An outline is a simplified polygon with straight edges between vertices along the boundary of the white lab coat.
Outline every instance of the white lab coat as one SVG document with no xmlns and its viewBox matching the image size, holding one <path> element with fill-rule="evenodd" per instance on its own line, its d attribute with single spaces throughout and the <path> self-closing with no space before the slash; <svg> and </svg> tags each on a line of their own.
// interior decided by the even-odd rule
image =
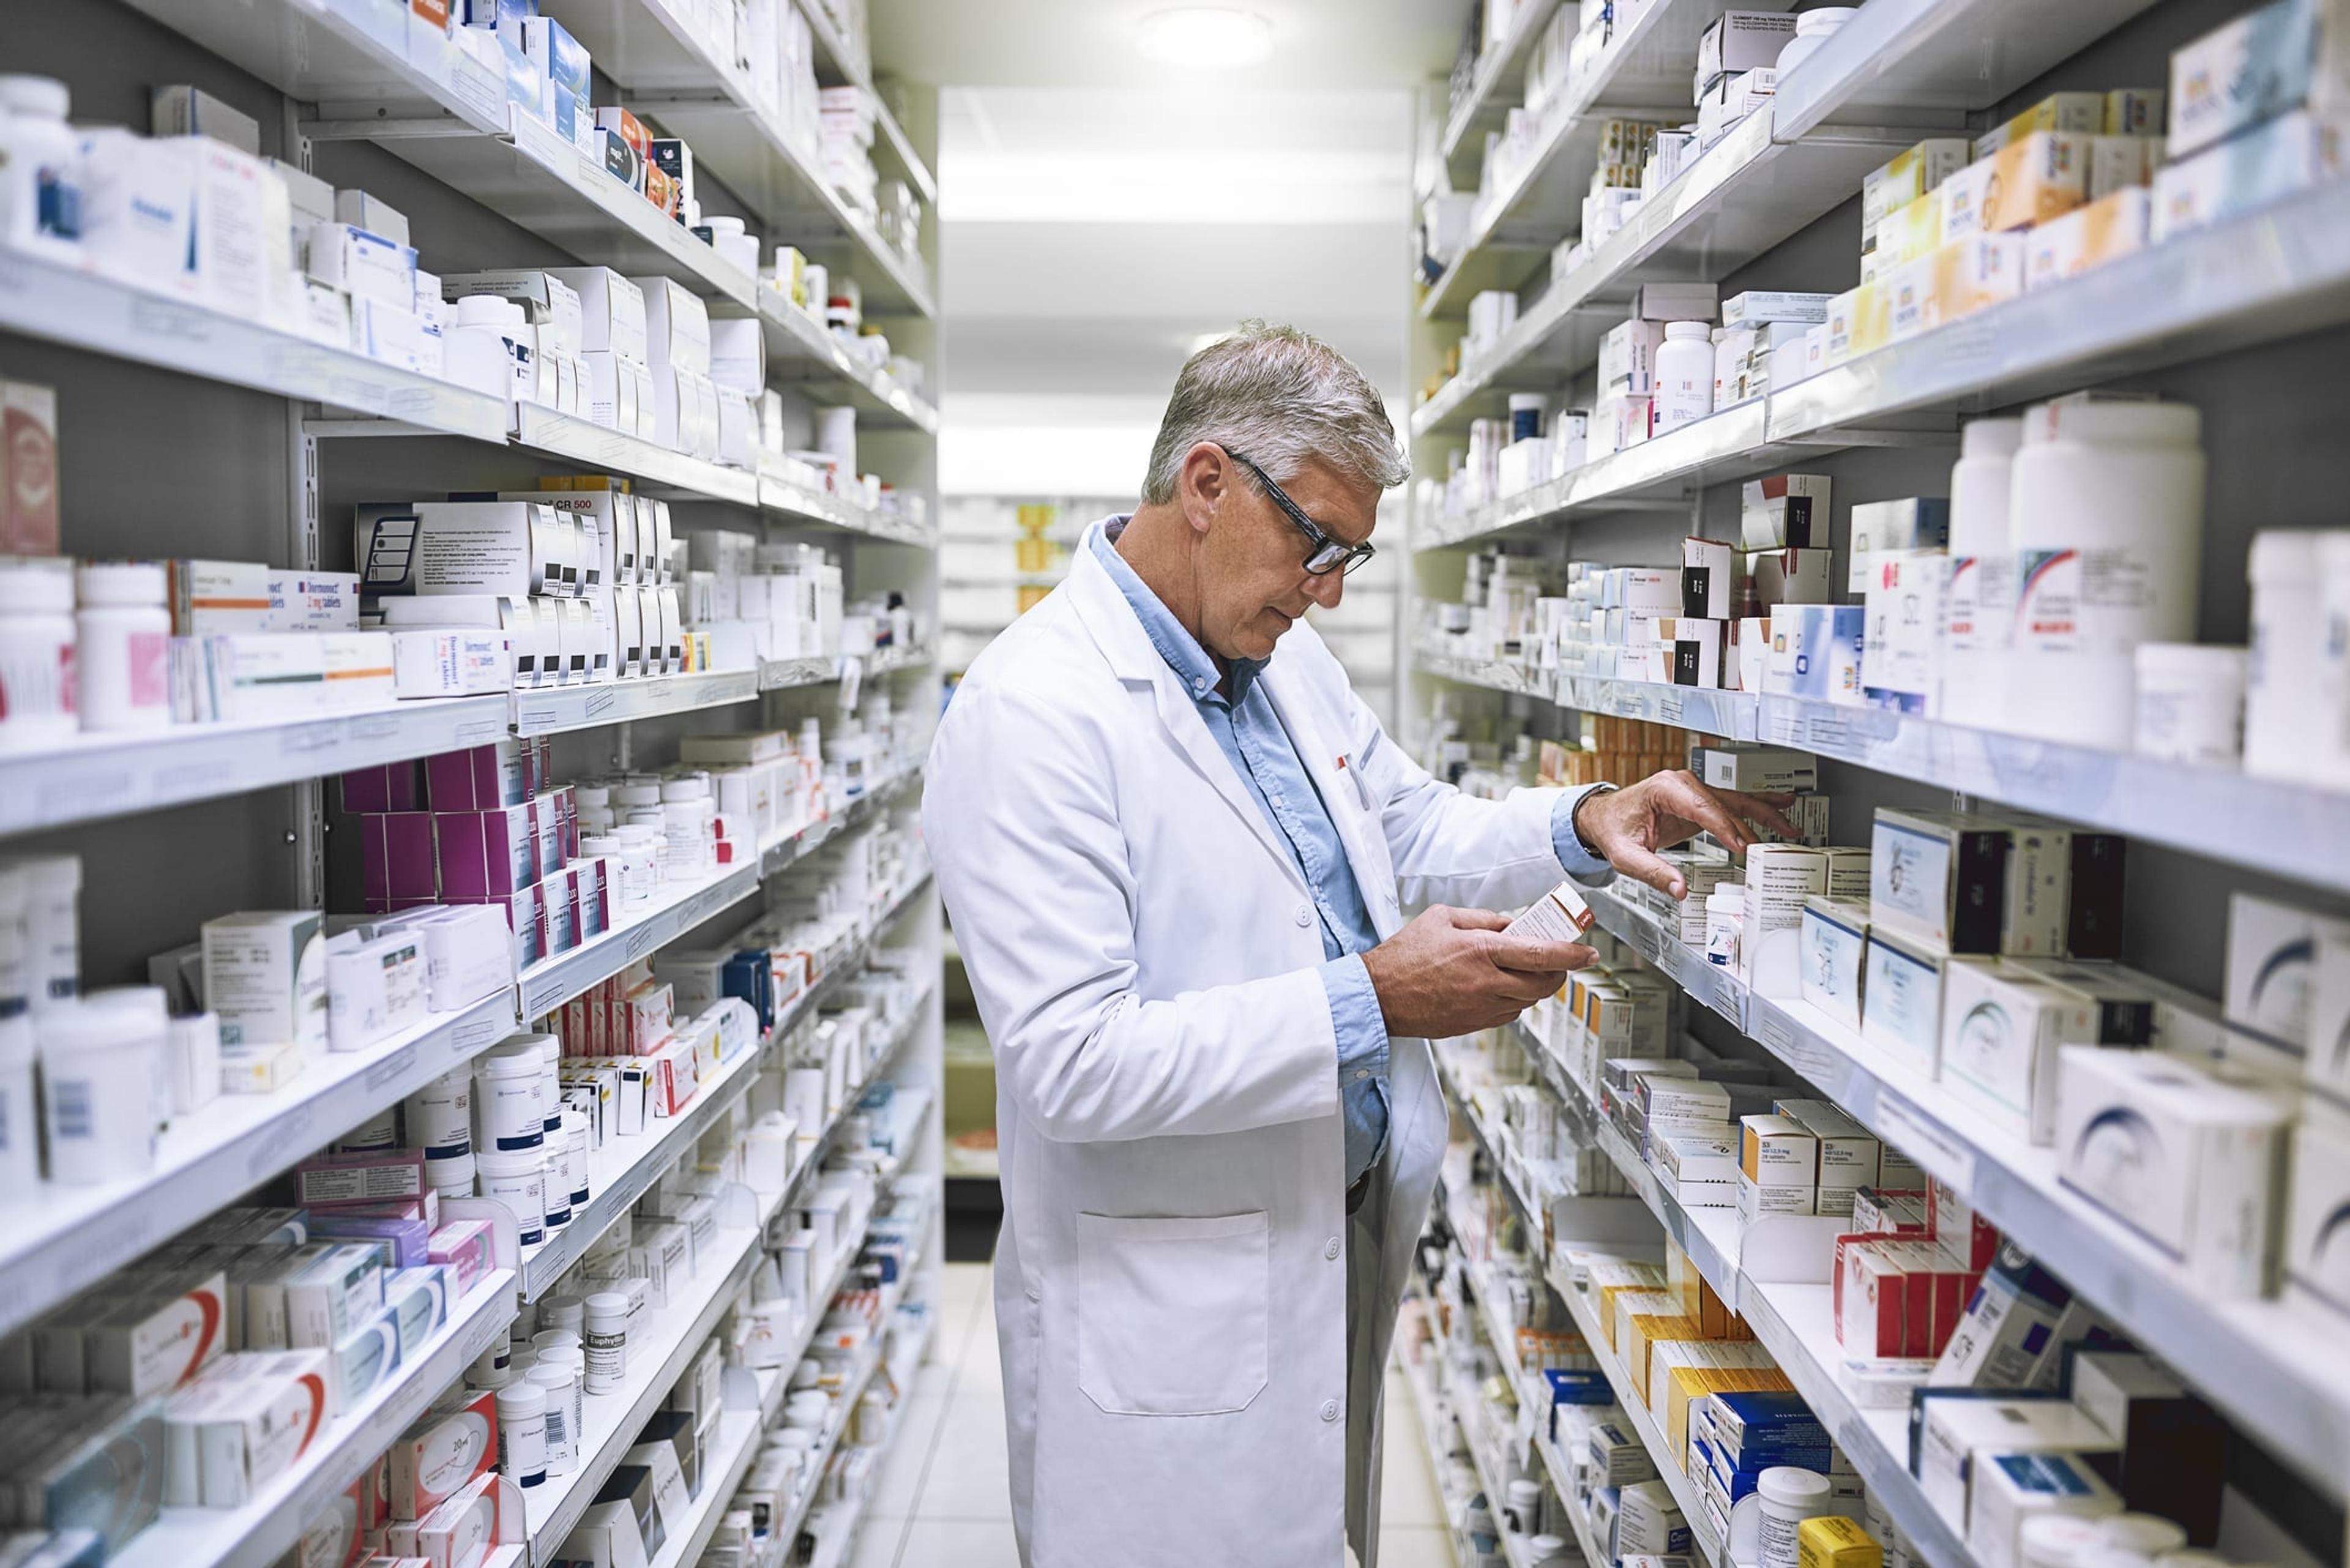
<svg viewBox="0 0 2350 1568">
<path fill-rule="evenodd" d="M 1289 855 L 1089 545 L 1079 545 L 1067 583 L 1010 628 L 972 667 L 943 718 L 929 762 L 923 826 L 997 1063 L 999 1144 L 1005 1218 L 995 1266 L 1015 1528 L 1030 1568 L 1337 1568 L 1349 1537 L 1368 1568 L 1376 1552 L 1381 1377 L 1402 1288 L 1447 1137 L 1448 1120 L 1425 1042 L 1392 1043 L 1390 1137 L 1349 1247 L 1336 1048 L 1318 919 Z M 1314 630 L 1301 623 L 1284 637 L 1261 680 L 1330 811 L 1381 938 L 1402 923 L 1402 899 L 1508 909 L 1534 900 L 1563 876 L 1549 829 L 1556 791 L 1520 791 L 1504 802 L 1474 801 L 1431 779 L 1389 740 Z"/>
</svg>

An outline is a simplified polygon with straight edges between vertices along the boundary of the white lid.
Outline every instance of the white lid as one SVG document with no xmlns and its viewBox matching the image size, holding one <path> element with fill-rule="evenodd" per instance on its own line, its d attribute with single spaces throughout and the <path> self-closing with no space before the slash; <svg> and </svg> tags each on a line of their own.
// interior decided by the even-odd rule
<svg viewBox="0 0 2350 1568">
<path fill-rule="evenodd" d="M 561 1114 L 561 1127 L 567 1139 L 586 1137 L 588 1132 L 588 1124 L 584 1113 L 572 1109 L 566 1109 Z"/>
<path fill-rule="evenodd" d="M 1524 1501 L 1539 1501 L 1543 1492 L 1542 1483 L 1528 1478 L 1515 1479 L 1507 1483 L 1507 1497 L 1513 1504 Z"/>
<path fill-rule="evenodd" d="M 27 561 L 0 563 L 0 613 L 26 615 L 70 614 L 75 606 L 75 582 L 66 562 Z"/>
<path fill-rule="evenodd" d="M 2256 583 L 2271 578 L 2285 579 L 2283 586 L 2313 590 L 2316 586 L 2314 579 L 2318 568 L 2318 530 L 2265 529 L 2255 534 L 2248 556 L 2248 579 Z"/>
<path fill-rule="evenodd" d="M 103 988 L 84 992 L 82 1000 L 87 1006 L 121 1011 L 168 1026 L 171 1022 L 165 992 L 158 986 L 120 986 Z"/>
<path fill-rule="evenodd" d="M 36 1033 L 44 1055 L 151 1047 L 161 1031 L 158 1024 L 137 1009 L 116 1006 L 91 1006 L 86 1002 L 72 1002 L 43 1012 L 37 1020 Z"/>
<path fill-rule="evenodd" d="M 496 1400 L 500 1420 L 504 1421 L 543 1414 L 546 1407 L 545 1389 L 529 1380 L 510 1383 L 497 1390 Z"/>
<path fill-rule="evenodd" d="M 603 1292 L 588 1296 L 584 1303 L 587 1320 L 609 1322 L 614 1319 L 625 1319 L 629 1313 L 629 1302 L 625 1295 L 613 1292 Z"/>
<path fill-rule="evenodd" d="M 1508 399 L 1508 407 L 1511 412 L 1528 411 L 1543 411 L 1548 407 L 1549 395 L 1537 392 L 1512 393 Z"/>
<path fill-rule="evenodd" d="M 425 1175 L 436 1190 L 443 1197 L 473 1197 L 476 1171 L 473 1151 L 470 1144 L 465 1150 L 455 1154 L 427 1158 Z"/>
<path fill-rule="evenodd" d="M 1783 1507 L 1805 1508 L 1824 1504 L 1830 1494 L 1830 1483 L 1825 1475 L 1797 1467 L 1778 1466 L 1763 1469 L 1757 1479 L 1757 1490 L 1766 1503 L 1775 1503 Z"/>
<path fill-rule="evenodd" d="M 618 854 L 623 848 L 620 841 L 616 835 L 584 835 L 579 842 L 583 856 L 606 856 Z"/>
<path fill-rule="evenodd" d="M 2098 445 L 2147 446 L 2195 446 L 2199 440 L 2200 410 L 2188 403 L 2085 398 L 2064 398 L 2029 408 L 2024 416 L 2024 445 L 2063 441 Z"/>
<path fill-rule="evenodd" d="M 69 110 L 70 99 L 67 85 L 53 78 L 32 75 L 0 75 L 0 107 L 14 114 L 63 121 Z"/>
<path fill-rule="evenodd" d="M 543 1354 L 548 1349 L 579 1345 L 581 1341 L 579 1334 L 570 1328 L 558 1328 L 541 1329 L 532 1336 L 532 1346 Z"/>
<path fill-rule="evenodd" d="M 567 1345 L 556 1345 L 536 1353 L 541 1363 L 547 1366 L 563 1367 L 576 1376 L 584 1371 L 584 1351 L 580 1346 Z"/>
<path fill-rule="evenodd" d="M 618 805 L 645 805 L 660 804 L 663 787 L 658 783 L 641 783 L 632 782 L 616 786 L 611 793 L 612 803 Z"/>
<path fill-rule="evenodd" d="M 2136 666 L 2142 678 L 2149 675 L 2190 676 L 2201 679 L 2241 679 L 2248 650 L 2242 648 L 2220 645 L 2148 642 L 2138 644 L 2135 651 Z"/>
<path fill-rule="evenodd" d="M 494 295 L 478 294 L 462 296 L 456 302 L 457 326 L 520 327 L 525 321 L 523 309 L 517 302 Z"/>
<path fill-rule="evenodd" d="M 577 1369 L 542 1358 L 540 1362 L 530 1368 L 526 1375 L 527 1381 L 544 1390 L 567 1389 L 580 1378 Z"/>
<path fill-rule="evenodd" d="M 1833 33 L 1856 15 L 1857 7 L 1832 6 L 1818 8 L 1797 15 L 1795 31 L 1798 37 L 1814 36 Z"/>
<path fill-rule="evenodd" d="M 584 1298 L 575 1294 L 560 1293 L 545 1298 L 540 1303 L 539 1316 L 542 1321 L 548 1321 L 556 1324 L 578 1321 L 584 1313 Z"/>
<path fill-rule="evenodd" d="M 708 777 L 700 774 L 691 774 L 666 781 L 660 785 L 660 799 L 665 803 L 706 799 L 710 793 Z"/>
<path fill-rule="evenodd" d="M 1678 320 L 1666 323 L 1665 337 L 1668 340 L 1689 340 L 1710 341 L 1713 328 L 1709 322 L 1690 320 Z"/>
<path fill-rule="evenodd" d="M 1961 431 L 1961 459 L 1991 456 L 2012 457 L 2023 440 L 2023 421 L 2020 419 L 1980 419 L 1968 422 Z"/>
<path fill-rule="evenodd" d="M 542 1064 L 536 1049 L 513 1050 L 499 1046 L 475 1058 L 474 1070 L 476 1076 L 508 1077 L 537 1077 L 542 1072 Z"/>
<path fill-rule="evenodd" d="M 602 783 L 582 782 L 572 784 L 577 802 L 582 805 L 593 805 L 599 806 L 608 805 L 610 796 L 610 785 Z"/>
<path fill-rule="evenodd" d="M 713 234 L 740 235 L 747 232 L 744 220 L 734 216 L 714 215 L 704 218 L 705 225 L 711 229 Z"/>
<path fill-rule="evenodd" d="M 504 1150 L 484 1147 L 475 1151 L 474 1158 L 481 1175 L 486 1179 L 543 1174 L 546 1161 L 544 1147 L 536 1147 L 515 1150 Z"/>
<path fill-rule="evenodd" d="M 99 562 L 78 566 L 76 575 L 78 597 L 84 607 L 105 606 L 162 607 L 167 594 L 166 572 L 161 564 L 136 562 Z"/>
<path fill-rule="evenodd" d="M 2152 1556 L 2181 1549 L 2189 1543 L 2186 1530 L 2173 1521 L 2152 1513 L 2135 1511 L 2108 1516 L 2100 1522 L 2101 1542 Z"/>
<path fill-rule="evenodd" d="M 2043 1514 L 2025 1519 L 2019 1532 L 2019 1556 L 2023 1568 L 2071 1568 L 2082 1552 L 2098 1542 L 2101 1520 L 2073 1515 Z"/>
</svg>

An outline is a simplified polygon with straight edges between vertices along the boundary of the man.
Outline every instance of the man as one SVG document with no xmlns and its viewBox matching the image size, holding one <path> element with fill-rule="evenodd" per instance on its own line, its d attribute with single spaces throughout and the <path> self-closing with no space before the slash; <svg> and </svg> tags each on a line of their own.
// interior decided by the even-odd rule
<svg viewBox="0 0 2350 1568">
<path fill-rule="evenodd" d="M 1706 829 L 1742 850 L 1752 820 L 1786 829 L 1771 807 L 1668 773 L 1619 790 L 1520 791 L 1503 803 L 1463 798 L 1401 754 L 1302 617 L 1339 602 L 1345 569 L 1368 555 L 1379 494 L 1407 476 L 1380 396 L 1352 364 L 1302 332 L 1253 324 L 1184 366 L 1156 440 L 1139 509 L 1087 530 L 1066 584 L 1007 630 L 971 668 L 939 730 L 929 765 L 924 828 L 996 1061 L 1004 1220 L 994 1272 L 1017 1537 L 1030 1568 L 1338 1568 L 1349 1537 L 1367 1568 L 1376 1555 L 1381 1372 L 1448 1128 L 1426 1042 L 1506 1023 L 1592 957 L 1588 948 L 1503 938 L 1505 917 L 1570 874 L 1596 885 L 1620 868 L 1679 897 L 1682 882 L 1654 852 Z M 1403 900 L 1436 904 L 1406 923 Z"/>
</svg>

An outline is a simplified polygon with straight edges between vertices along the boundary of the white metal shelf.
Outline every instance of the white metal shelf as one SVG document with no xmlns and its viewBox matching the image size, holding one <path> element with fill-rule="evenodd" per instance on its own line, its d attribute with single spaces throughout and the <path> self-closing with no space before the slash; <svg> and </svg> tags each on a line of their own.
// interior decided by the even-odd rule
<svg viewBox="0 0 2350 1568">
<path fill-rule="evenodd" d="M 1421 653 L 1415 661 L 1425 673 L 1509 692 L 1534 695 L 1581 711 L 1641 719 L 1733 739 L 1789 746 L 1887 774 L 1956 791 L 2334 890 L 2350 892 L 2350 792 L 1981 730 L 1881 710 L 1736 691 L 1597 679 L 1530 669 L 1514 661 L 1471 659 Z"/>
<path fill-rule="evenodd" d="M 807 20 L 816 46 L 819 79 L 835 78 L 825 85 L 854 84 L 870 94 L 877 110 L 877 166 L 902 177 L 927 206 L 935 206 L 938 197 L 935 180 L 876 87 L 869 59 L 848 43 L 821 4 L 799 0 L 798 8 Z"/>
<path fill-rule="evenodd" d="M 1728 0 L 1652 0 L 1630 24 L 1618 29 L 1600 63 L 1544 112 L 1540 143 L 1490 199 L 1482 199 L 1461 253 L 1420 298 L 1419 314 L 1427 321 L 1464 309 L 1471 295 L 1487 289 L 1515 288 L 1547 265 L 1551 246 L 1568 228 L 1589 183 L 1604 123 L 1613 118 L 1682 120 L 1691 116 L 1691 80 L 1699 36 L 1728 7 Z"/>
<path fill-rule="evenodd" d="M 1559 0 L 1523 0 L 1506 36 L 1482 51 L 1474 65 L 1469 96 L 1450 107 L 1440 143 L 1440 154 L 1449 162 L 1464 161 L 1469 153 L 1482 153 L 1482 147 L 1463 145 L 1471 130 L 1485 130 L 1503 119 L 1507 110 L 1522 103 L 1522 80 L 1529 55 L 1549 25 Z"/>
<path fill-rule="evenodd" d="M 765 1434 L 759 1408 L 723 1408 L 702 1461 L 709 1470 L 702 1476 L 701 1492 L 692 1500 L 687 1529 L 670 1535 L 648 1568 L 691 1568 L 697 1564 L 755 1458 Z M 785 1379 L 783 1368 L 759 1372 L 758 1382 L 780 1387 Z"/>
<path fill-rule="evenodd" d="M 211 381 L 402 421 L 439 431 L 488 441 L 504 440 L 505 409 L 501 400 L 435 378 L 416 374 L 252 321 L 120 283 L 77 265 L 22 252 L 0 249 L 0 329 Z"/>
<path fill-rule="evenodd" d="M 868 428 L 905 427 L 935 436 L 938 426 L 937 409 L 881 369 L 870 366 L 850 352 L 838 337 L 773 287 L 762 287 L 757 302 L 769 346 L 769 383 L 803 379 L 790 374 L 797 368 L 813 368 L 820 375 L 827 369 L 848 389 L 848 400 L 858 409 L 860 425 Z"/>
<path fill-rule="evenodd" d="M 513 695 L 515 733 L 523 736 L 547 734 L 731 705 L 754 699 L 760 689 L 761 670 L 753 668 L 598 682 L 591 684 L 516 691 Z"/>
<path fill-rule="evenodd" d="M 824 817 L 806 824 L 766 845 L 763 850 L 761 872 L 770 877 L 817 849 L 832 838 L 857 826 L 894 801 L 901 792 L 921 775 L 920 767 L 909 765 L 888 778 L 868 784 L 866 791 Z"/>
<path fill-rule="evenodd" d="M 2059 1184 L 2055 1150 L 2030 1146 L 1964 1107 L 1949 1105 L 1932 1081 L 1896 1064 L 1800 1000 L 1758 995 L 1663 930 L 1646 914 L 1604 890 L 1590 898 L 1599 921 L 1680 982 L 1711 971 L 1711 994 L 1694 993 L 1858 1121 L 1955 1189 L 2027 1251 L 2047 1260 L 2074 1290 L 2099 1306 L 2249 1429 L 2262 1434 L 2264 1446 L 2336 1501 L 2350 1495 L 2350 1362 L 2307 1352 L 2339 1338 L 2339 1322 L 2286 1299 L 2216 1302 L 2208 1298 L 2175 1261 Z"/>
<path fill-rule="evenodd" d="M 599 472 L 619 474 L 641 482 L 637 488 L 648 493 L 710 500 L 748 507 L 758 505 L 758 478 L 754 472 L 698 459 L 645 439 L 528 401 L 515 405 L 518 429 L 510 438 L 513 448 L 541 456 L 587 464 Z M 317 438 L 393 438 L 432 436 L 440 433 L 407 423 L 389 421 L 319 419 L 306 421 L 305 432 Z"/>
<path fill-rule="evenodd" d="M 515 1314 L 513 1273 L 501 1270 L 482 1282 L 461 1302 L 452 1303 L 447 1324 L 353 1409 L 346 1410 L 291 1469 L 274 1479 L 244 1507 L 234 1510 L 165 1508 L 158 1520 L 109 1559 L 116 1568 L 271 1568 L 296 1549 L 305 1524 L 326 1511 L 469 1366 L 508 1331 Z"/>
<path fill-rule="evenodd" d="M 759 479 L 759 502 L 764 510 L 793 523 L 806 523 L 860 534 L 886 542 L 929 549 L 937 547 L 936 525 L 917 524 L 902 516 L 850 504 L 835 494 L 811 490 L 772 471 L 763 471 Z"/>
<path fill-rule="evenodd" d="M 760 888 L 761 867 L 757 862 L 728 867 L 695 883 L 665 888 L 652 900 L 592 940 L 530 966 L 521 975 L 522 1017 L 536 1020 L 625 969 L 629 964 L 667 945 L 727 908 L 754 896 Z"/>
<path fill-rule="evenodd" d="M 446 113 L 483 130 L 504 126 L 504 84 L 453 47 L 399 0 L 252 0 L 225 6 L 213 0 L 127 0 L 134 7 L 298 101 L 316 104 L 365 102 L 392 111 Z"/>
<path fill-rule="evenodd" d="M 869 1485 L 855 1498 L 812 1516 L 803 1527 L 816 1540 L 808 1568 L 839 1568 L 854 1546 L 874 1493 Z M 905 1429 L 909 1399 L 901 1397 L 891 1412 L 889 1428 L 879 1447 L 885 1450 L 897 1442 Z M 909 1352 L 912 1362 L 918 1365 L 937 1328 L 934 1314 L 925 1318 Z M 883 1366 L 897 1370 L 885 1358 L 868 1377 L 877 1375 Z"/>
<path fill-rule="evenodd" d="M 155 731 L 90 732 L 54 750 L 0 754 L 0 835 L 24 833 L 223 796 L 390 762 L 485 743 L 508 733 L 508 699 L 501 693 L 473 697 L 420 701 L 295 721 L 176 725 Z"/>
<path fill-rule="evenodd" d="M 144 1176 L 82 1189 L 47 1182 L 0 1205 L 0 1333 L 11 1331 L 295 1164 L 320 1146 L 463 1064 L 514 1030 L 516 1019 L 513 990 L 503 989 L 458 1011 L 438 1014 L 367 1051 L 314 1055 L 287 1087 L 271 1095 L 224 1095 L 192 1115 L 176 1117 L 159 1140 L 155 1166 Z"/>
</svg>

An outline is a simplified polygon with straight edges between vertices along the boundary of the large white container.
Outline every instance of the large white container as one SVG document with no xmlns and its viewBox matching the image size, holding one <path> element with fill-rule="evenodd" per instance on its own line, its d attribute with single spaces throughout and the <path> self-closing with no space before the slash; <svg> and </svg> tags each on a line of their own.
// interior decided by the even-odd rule
<svg viewBox="0 0 2350 1568">
<path fill-rule="evenodd" d="M 1968 423 L 1962 431 L 1960 456 L 1951 472 L 1949 510 L 1949 566 L 1942 619 L 1943 684 L 1939 712 L 1950 722 L 1978 726 L 1997 725 L 2005 708 L 2014 577 L 2014 549 L 2010 529 L 2009 506 L 2012 459 L 2022 440 L 2021 419 L 1981 419 Z"/>
<path fill-rule="evenodd" d="M 167 582 L 163 566 L 146 563 L 93 563 L 77 569 L 78 699 L 82 728 L 88 732 L 156 729 L 171 723 L 169 659 L 171 619 L 166 605 Z"/>
<path fill-rule="evenodd" d="M 2010 525 L 2017 555 L 2016 606 L 2006 728 L 2043 738 L 2119 751 L 2130 748 L 2135 717 L 2135 649 L 2140 642 L 2195 640 L 2206 463 L 2199 444 L 2200 411 L 2186 404 L 2079 399 L 2036 405 L 2025 414 L 2023 441 L 2011 465 Z"/>
<path fill-rule="evenodd" d="M 2250 774 L 2306 779 L 2316 767 L 2321 749 L 2318 709 L 2321 668 L 2325 653 L 2324 587 L 2319 556 L 2320 533 L 2304 530 L 2263 530 L 2255 535 L 2248 558 L 2251 629 L 2246 680 L 2243 768 Z"/>
<path fill-rule="evenodd" d="M 1673 321 L 1665 325 L 1665 340 L 1657 352 L 1654 363 L 1655 392 L 1653 434 L 1659 435 L 1710 415 L 1713 405 L 1714 361 L 1711 325 L 1701 321 Z"/>
</svg>

